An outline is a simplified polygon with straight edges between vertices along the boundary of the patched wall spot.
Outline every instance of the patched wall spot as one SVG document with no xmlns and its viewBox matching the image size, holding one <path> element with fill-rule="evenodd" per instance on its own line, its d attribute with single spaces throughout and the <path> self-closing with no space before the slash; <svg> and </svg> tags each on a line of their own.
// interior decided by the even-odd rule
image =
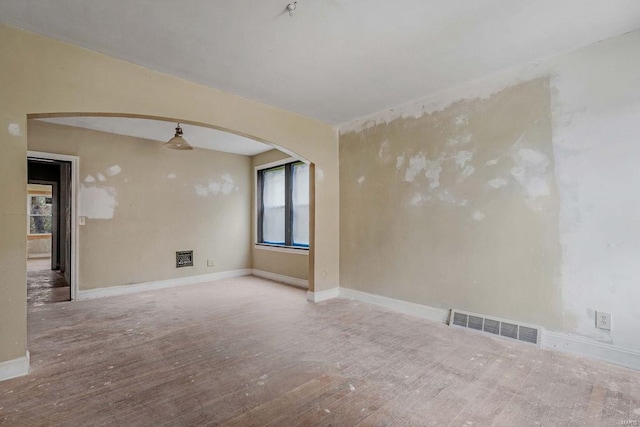
<svg viewBox="0 0 640 427">
<path fill-rule="evenodd" d="M 109 187 L 85 186 L 83 183 L 80 188 L 78 199 L 79 203 L 78 215 L 93 219 L 113 219 L 115 209 L 118 204 L 117 199 L 117 192 L 115 188 Z"/>
<path fill-rule="evenodd" d="M 110 176 L 114 176 L 119 174 L 122 170 L 120 166 L 118 165 L 114 165 L 108 168 L 107 169 L 107 174 Z"/>
<path fill-rule="evenodd" d="M 19 124 L 15 123 L 9 123 L 7 130 L 10 135 L 18 137 L 21 136 L 21 130 Z"/>
<path fill-rule="evenodd" d="M 495 189 L 498 189 L 506 186 L 508 183 L 507 179 L 499 177 L 491 180 L 486 183 L 491 187 Z"/>
<path fill-rule="evenodd" d="M 420 172 L 425 169 L 426 163 L 426 159 L 425 154 L 421 152 L 414 156 L 410 157 L 408 166 L 405 172 L 405 176 L 404 180 L 407 182 L 413 182 Z"/>
<path fill-rule="evenodd" d="M 480 221 L 484 220 L 485 216 L 482 212 L 478 211 L 475 211 L 472 216 L 475 221 Z"/>
</svg>

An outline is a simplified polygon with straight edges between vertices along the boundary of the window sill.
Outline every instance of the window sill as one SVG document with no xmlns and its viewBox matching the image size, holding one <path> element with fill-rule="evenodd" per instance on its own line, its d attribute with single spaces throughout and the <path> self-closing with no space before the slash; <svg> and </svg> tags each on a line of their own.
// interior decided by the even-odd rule
<svg viewBox="0 0 640 427">
<path fill-rule="evenodd" d="M 50 234 L 28 234 L 27 237 L 28 240 L 49 239 L 53 236 Z"/>
<path fill-rule="evenodd" d="M 286 253 L 302 255 L 308 255 L 309 249 L 307 248 L 283 246 L 264 244 L 260 244 L 256 243 L 254 246 L 255 249 Z"/>
</svg>

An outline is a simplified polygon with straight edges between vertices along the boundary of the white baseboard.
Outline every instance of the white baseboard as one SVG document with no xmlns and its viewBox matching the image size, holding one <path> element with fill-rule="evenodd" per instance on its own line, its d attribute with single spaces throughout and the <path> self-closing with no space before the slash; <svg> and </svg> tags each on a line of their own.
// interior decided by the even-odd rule
<svg viewBox="0 0 640 427">
<path fill-rule="evenodd" d="M 108 287 L 88 290 L 80 290 L 78 293 L 78 300 L 82 300 L 135 293 L 146 291 L 162 289 L 195 284 L 243 276 L 251 275 L 251 269 L 241 269 L 222 272 L 193 276 L 157 281 L 129 285 Z"/>
<path fill-rule="evenodd" d="M 309 291 L 307 293 L 307 300 L 315 303 L 319 302 L 338 297 L 340 293 L 340 287 L 335 287 L 330 289 L 322 291 L 315 292 Z"/>
<path fill-rule="evenodd" d="M 283 283 L 304 289 L 308 289 L 308 280 L 296 278 L 292 277 L 269 272 L 257 269 L 252 269 L 252 275 L 263 278 L 278 282 Z"/>
<path fill-rule="evenodd" d="M 0 362 L 0 381 L 3 381 L 22 376 L 28 375 L 30 370 L 30 356 L 28 350 L 25 356 L 20 358 L 15 359 L 3 362 Z"/>
<path fill-rule="evenodd" d="M 640 351 L 620 347 L 603 343 L 587 338 L 566 333 L 554 332 L 543 330 L 542 335 L 542 347 L 583 356 L 634 369 L 640 370 Z"/>
<path fill-rule="evenodd" d="M 353 299 L 359 301 L 384 307 L 400 313 L 413 315 L 419 317 L 428 319 L 443 323 L 447 323 L 449 315 L 449 310 L 437 308 L 415 303 L 391 298 L 369 293 L 347 288 L 340 288 L 340 296 Z"/>
</svg>

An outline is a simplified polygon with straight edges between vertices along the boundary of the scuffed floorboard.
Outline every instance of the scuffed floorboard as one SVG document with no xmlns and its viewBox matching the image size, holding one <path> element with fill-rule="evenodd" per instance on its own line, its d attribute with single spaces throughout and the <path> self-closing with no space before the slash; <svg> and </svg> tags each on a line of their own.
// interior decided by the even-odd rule
<svg viewBox="0 0 640 427">
<path fill-rule="evenodd" d="M 29 348 L 32 360 L 32 375 L 0 383 L 0 425 L 177 425 L 282 426 L 305 425 L 332 426 L 431 425 L 435 426 L 616 425 L 640 419 L 640 372 L 484 336 L 345 299 L 336 299 L 317 304 L 307 302 L 303 291 L 249 276 L 206 284 L 87 301 L 43 305 L 29 309 Z"/>
</svg>

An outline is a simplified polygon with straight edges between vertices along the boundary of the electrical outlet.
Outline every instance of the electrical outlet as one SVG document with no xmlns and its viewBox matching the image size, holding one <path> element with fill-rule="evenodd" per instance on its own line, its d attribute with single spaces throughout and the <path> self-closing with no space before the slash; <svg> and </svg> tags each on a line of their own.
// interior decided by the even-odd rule
<svg viewBox="0 0 640 427">
<path fill-rule="evenodd" d="M 213 267 L 214 265 L 214 260 L 210 259 L 208 259 L 207 262 L 207 267 Z"/>
<path fill-rule="evenodd" d="M 600 311 L 596 311 L 596 328 L 610 331 L 611 329 L 611 313 L 602 312 Z"/>
</svg>

